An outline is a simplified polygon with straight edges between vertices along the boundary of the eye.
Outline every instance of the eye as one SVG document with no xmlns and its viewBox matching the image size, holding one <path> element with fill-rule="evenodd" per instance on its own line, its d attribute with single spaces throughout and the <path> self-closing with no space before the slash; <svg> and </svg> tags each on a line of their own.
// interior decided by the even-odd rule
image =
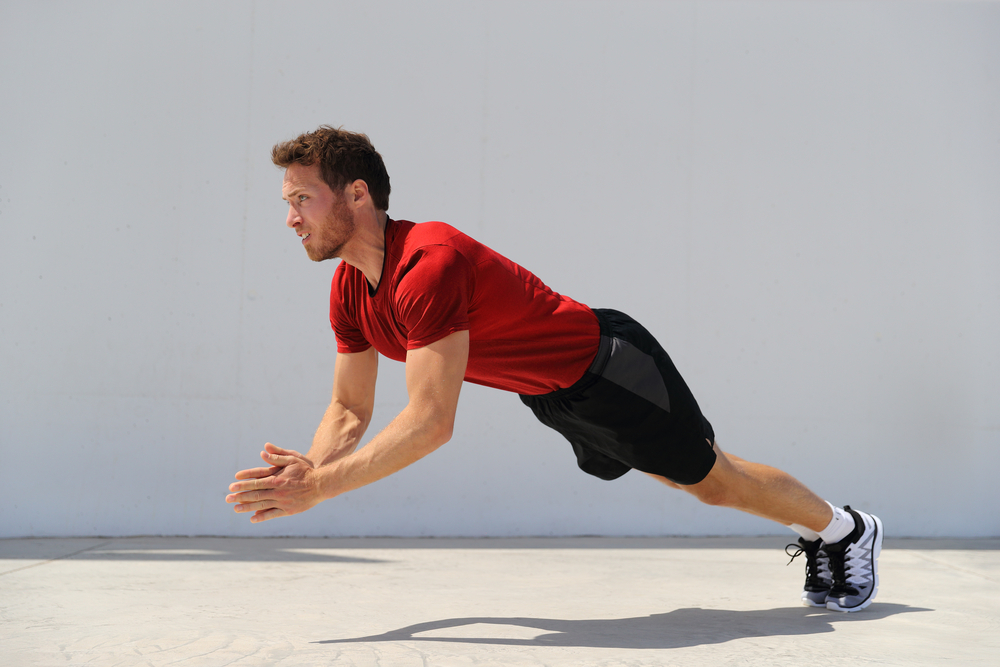
<svg viewBox="0 0 1000 667">
<path fill-rule="evenodd" d="M 298 197 L 299 203 L 300 203 L 307 199 L 307 196 L 305 195 L 298 195 Z"/>
</svg>

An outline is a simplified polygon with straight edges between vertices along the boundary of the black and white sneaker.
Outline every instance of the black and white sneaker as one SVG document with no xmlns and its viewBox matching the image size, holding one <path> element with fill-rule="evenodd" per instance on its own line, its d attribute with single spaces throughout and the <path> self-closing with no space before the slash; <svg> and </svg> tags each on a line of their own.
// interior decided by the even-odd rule
<svg viewBox="0 0 1000 667">
<path fill-rule="evenodd" d="M 801 597 L 802 603 L 806 606 L 823 608 L 827 607 L 827 598 L 832 585 L 832 577 L 827 554 L 822 540 L 808 541 L 800 537 L 797 544 L 790 544 L 786 546 L 786 553 L 793 560 L 797 557 L 804 554 L 806 558 L 806 576 L 805 583 Z M 788 551 L 790 549 L 797 549 L 794 553 Z"/>
<path fill-rule="evenodd" d="M 844 510 L 851 514 L 855 521 L 855 528 L 852 533 L 838 543 L 825 545 L 832 577 L 832 585 L 827 597 L 826 605 L 828 609 L 845 612 L 859 611 L 869 606 L 874 599 L 878 589 L 878 577 L 877 562 L 883 542 L 883 525 L 878 517 L 854 510 L 845 505 Z"/>
</svg>

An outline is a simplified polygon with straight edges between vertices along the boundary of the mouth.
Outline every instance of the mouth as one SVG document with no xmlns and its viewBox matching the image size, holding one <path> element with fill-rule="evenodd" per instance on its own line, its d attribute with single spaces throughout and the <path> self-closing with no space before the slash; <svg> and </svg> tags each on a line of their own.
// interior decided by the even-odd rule
<svg viewBox="0 0 1000 667">
<path fill-rule="evenodd" d="M 302 240 L 302 244 L 305 244 L 311 236 L 311 233 L 304 233 L 306 234 L 301 234 L 299 235 Z"/>
</svg>

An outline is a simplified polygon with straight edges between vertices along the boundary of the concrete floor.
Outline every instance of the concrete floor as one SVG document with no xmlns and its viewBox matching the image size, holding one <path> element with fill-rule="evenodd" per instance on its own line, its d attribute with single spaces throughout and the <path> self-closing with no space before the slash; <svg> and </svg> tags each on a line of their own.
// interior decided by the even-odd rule
<svg viewBox="0 0 1000 667">
<path fill-rule="evenodd" d="M 329 665 L 440 666 L 601 665 L 710 667 L 717 665 L 1000 665 L 1000 540 L 887 541 L 880 563 L 881 585 L 878 600 L 866 611 L 849 615 L 799 606 L 802 559 L 786 568 L 785 538 L 371 539 L 110 538 L 106 539 L 0 539 L 0 665 Z"/>
</svg>

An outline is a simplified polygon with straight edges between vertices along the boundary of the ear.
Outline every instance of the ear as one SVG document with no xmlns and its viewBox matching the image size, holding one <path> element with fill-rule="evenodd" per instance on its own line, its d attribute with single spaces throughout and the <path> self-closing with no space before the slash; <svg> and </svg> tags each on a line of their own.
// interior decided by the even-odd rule
<svg viewBox="0 0 1000 667">
<path fill-rule="evenodd" d="M 367 184 L 364 180 L 358 179 L 347 186 L 347 193 L 346 202 L 359 206 L 370 200 L 370 196 Z"/>
</svg>

